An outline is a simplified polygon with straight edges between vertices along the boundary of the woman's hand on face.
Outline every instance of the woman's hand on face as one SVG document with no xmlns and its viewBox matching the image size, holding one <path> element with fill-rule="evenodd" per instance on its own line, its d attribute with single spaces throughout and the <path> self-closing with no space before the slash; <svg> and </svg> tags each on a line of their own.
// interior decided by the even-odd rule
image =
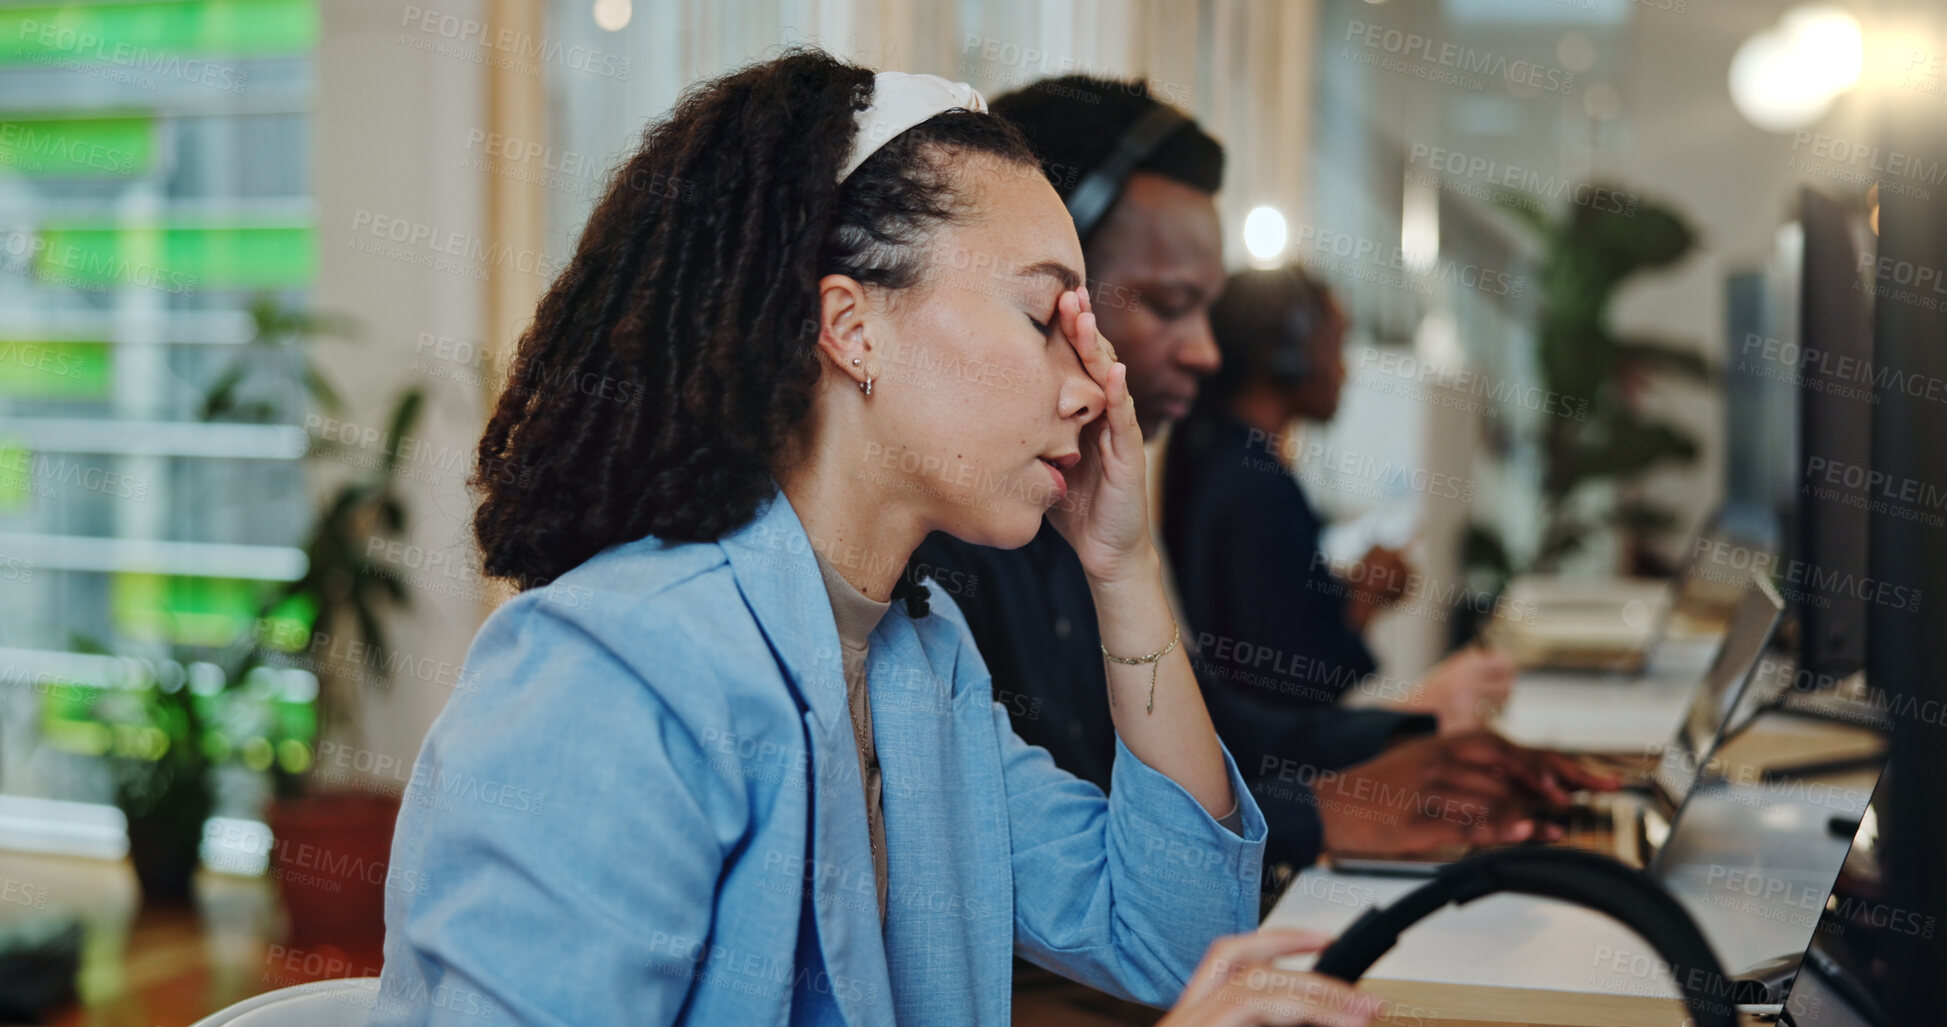
<svg viewBox="0 0 1947 1027">
<path fill-rule="evenodd" d="M 1330 938 L 1316 932 L 1287 929 L 1265 929 L 1256 933 L 1225 936 L 1213 942 L 1173 1008 L 1156 1027 L 1251 1027 L 1255 1025 L 1314 1025 L 1318 1027 L 1366 1027 L 1382 1012 L 1383 1000 L 1373 995 L 1361 993 L 1339 980 L 1317 974 L 1276 969 L 1271 962 L 1278 957 L 1321 950 Z"/>
<path fill-rule="evenodd" d="M 1091 578 L 1110 579 L 1143 566 L 1140 557 L 1152 548 L 1148 525 L 1143 442 L 1127 380 L 1127 367 L 1115 359 L 1113 347 L 1100 333 L 1084 286 L 1063 294 L 1058 301 L 1059 325 L 1087 372 L 1107 396 L 1107 410 L 1083 428 L 1080 443 L 1082 459 L 1066 476 L 1070 491 L 1048 511 L 1050 521 L 1074 549 Z"/>
</svg>

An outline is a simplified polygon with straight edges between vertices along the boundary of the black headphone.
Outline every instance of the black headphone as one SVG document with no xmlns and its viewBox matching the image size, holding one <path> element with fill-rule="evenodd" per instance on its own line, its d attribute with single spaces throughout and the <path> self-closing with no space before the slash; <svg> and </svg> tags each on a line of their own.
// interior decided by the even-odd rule
<svg viewBox="0 0 1947 1027">
<path fill-rule="evenodd" d="M 1463 904 L 1496 892 L 1515 892 L 1565 900 L 1605 914 L 1639 934 L 1666 961 L 1697 1027 L 1737 1027 L 1736 1004 L 1765 1002 L 1761 987 L 1730 979 L 1687 911 L 1650 875 L 1593 852 L 1534 846 L 1519 846 L 1485 852 L 1450 864 L 1428 882 L 1383 909 L 1368 909 L 1317 959 L 1312 971 L 1353 983 L 1396 943 L 1403 930 L 1448 904 Z"/>
<path fill-rule="evenodd" d="M 1324 300 L 1317 283 L 1294 265 L 1287 272 L 1302 292 L 1302 298 L 1287 308 L 1283 334 L 1266 359 L 1265 370 L 1281 385 L 1290 386 L 1301 382 L 1311 371 L 1310 353 L 1313 334 L 1319 327 L 1316 311 L 1322 306 Z"/>
<path fill-rule="evenodd" d="M 1154 154 L 1164 140 L 1179 127 L 1190 122 L 1188 117 L 1165 105 L 1159 104 L 1145 113 L 1123 132 L 1109 156 L 1086 175 L 1066 199 L 1065 204 L 1074 221 L 1078 237 L 1086 240 L 1120 194 L 1127 179 L 1141 162 Z"/>
<path fill-rule="evenodd" d="M 1237 373 L 1244 373 L 1252 364 L 1279 385 L 1288 388 L 1301 383 L 1312 371 L 1313 335 L 1323 327 L 1320 314 L 1327 302 L 1322 285 L 1296 264 L 1273 270 L 1232 276 L 1230 287 L 1212 311 L 1212 325 L 1221 340 L 1231 338 L 1230 348 L 1236 348 Z M 1237 306 L 1260 309 L 1270 305 L 1257 302 L 1265 291 L 1272 291 L 1284 313 L 1281 321 L 1268 317 L 1245 317 Z M 1231 373 L 1231 358 L 1227 356 L 1225 373 Z M 1296 295 L 1287 295 L 1286 286 L 1294 287 Z M 1245 298 L 1246 291 L 1256 294 Z"/>
</svg>

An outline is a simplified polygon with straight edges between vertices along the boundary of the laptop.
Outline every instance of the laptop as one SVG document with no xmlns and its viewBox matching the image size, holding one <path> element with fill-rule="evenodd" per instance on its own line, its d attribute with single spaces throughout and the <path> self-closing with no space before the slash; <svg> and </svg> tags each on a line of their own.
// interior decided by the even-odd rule
<svg viewBox="0 0 1947 1027">
<path fill-rule="evenodd" d="M 1498 619 L 1489 623 L 1484 633 L 1488 642 L 1508 653 L 1523 670 L 1604 671 L 1632 673 L 1642 669 L 1666 619 L 1680 576 L 1669 581 L 1638 579 L 1589 581 L 1567 578 L 1525 577 L 1510 582 L 1502 607 L 1525 612 L 1521 619 Z"/>
<path fill-rule="evenodd" d="M 1783 616 L 1785 602 L 1767 577 L 1755 574 L 1732 612 L 1723 639 L 1709 668 L 1696 686 L 1670 741 L 1658 752 L 1650 753 L 1618 792 L 1581 795 L 1560 821 L 1566 836 L 1552 844 L 1597 850 L 1639 869 L 1650 869 L 1732 725 L 1732 716 Z M 1449 851 L 1410 856 L 1334 853 L 1324 856 L 1328 865 L 1336 871 L 1428 877 L 1467 852 Z"/>
<path fill-rule="evenodd" d="M 1716 529 L 1716 518 L 1695 536 L 1682 566 L 1668 580 L 1638 579 L 1584 581 L 1567 578 L 1523 578 L 1510 583 L 1503 608 L 1526 611 L 1520 619 L 1494 619 L 1485 630 L 1486 640 L 1510 654 L 1522 669 L 1642 675 L 1658 647 L 1677 636 L 1720 632 L 1743 587 L 1742 574 L 1714 574 L 1702 565 L 1701 554 L 1729 547 L 1757 554 L 1764 549 Z"/>
</svg>

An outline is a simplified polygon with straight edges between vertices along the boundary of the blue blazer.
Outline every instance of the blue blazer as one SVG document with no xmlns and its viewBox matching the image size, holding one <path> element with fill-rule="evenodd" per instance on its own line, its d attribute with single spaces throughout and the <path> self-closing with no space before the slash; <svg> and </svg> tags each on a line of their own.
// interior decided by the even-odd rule
<svg viewBox="0 0 1947 1027">
<path fill-rule="evenodd" d="M 779 490 L 747 525 L 713 543 L 664 543 L 653 536 L 610 547 L 548 586 L 519 594 L 489 616 L 470 648 L 461 686 L 431 729 L 407 787 L 388 872 L 384 977 L 371 1024 L 1008 1024 L 1012 953 L 1124 998 L 1162 1007 L 1173 1002 L 1213 938 L 1256 928 L 1265 823 L 1227 751 L 1224 761 L 1243 814 L 1241 837 L 1217 822 L 1181 787 L 1117 743 L 1109 798 L 1015 735 L 958 607 L 935 586 L 929 615 L 914 621 L 896 601 L 870 637 L 869 690 L 882 778 L 890 898 L 881 932 L 863 798 L 833 614 L 802 522 Z"/>
</svg>

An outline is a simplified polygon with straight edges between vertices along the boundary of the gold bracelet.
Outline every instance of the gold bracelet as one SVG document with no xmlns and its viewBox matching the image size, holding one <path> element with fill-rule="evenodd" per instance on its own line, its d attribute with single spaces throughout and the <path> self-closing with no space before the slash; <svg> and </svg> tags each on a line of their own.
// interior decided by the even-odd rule
<svg viewBox="0 0 1947 1027">
<path fill-rule="evenodd" d="M 1176 647 L 1180 638 L 1180 627 L 1173 622 L 1173 636 L 1171 642 L 1161 650 L 1146 656 L 1134 658 L 1116 656 L 1109 653 L 1104 645 L 1100 646 L 1104 656 L 1114 662 L 1124 664 L 1142 664 L 1147 663 L 1152 665 L 1152 679 L 1146 713 L 1153 713 L 1155 691 L 1159 660 Z M 1113 688 L 1109 693 L 1113 701 Z"/>
</svg>

